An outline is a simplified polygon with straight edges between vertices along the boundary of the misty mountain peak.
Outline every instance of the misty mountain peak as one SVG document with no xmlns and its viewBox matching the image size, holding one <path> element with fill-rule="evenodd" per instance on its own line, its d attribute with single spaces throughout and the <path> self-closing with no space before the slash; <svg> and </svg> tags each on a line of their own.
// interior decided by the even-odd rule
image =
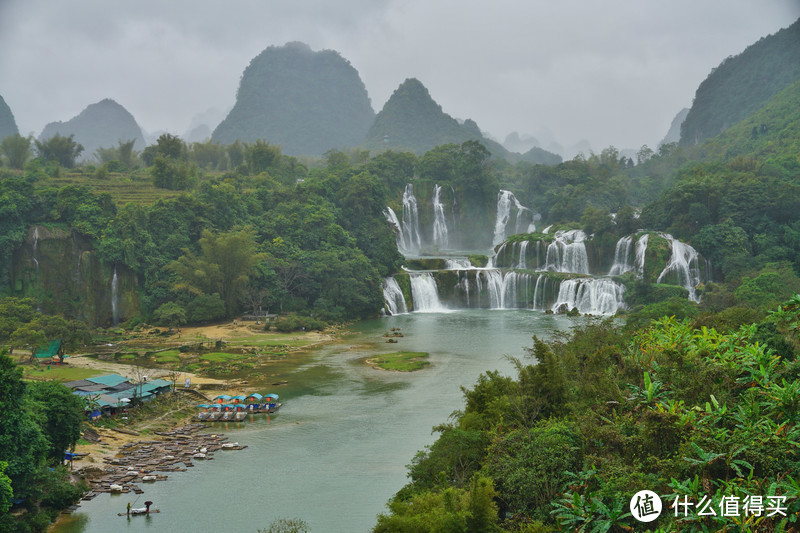
<svg viewBox="0 0 800 533">
<path fill-rule="evenodd" d="M 13 113 L 2 97 L 0 95 L 0 140 L 4 139 L 5 137 L 19 133 L 18 128 Z"/>
<path fill-rule="evenodd" d="M 145 146 L 145 141 L 141 129 L 132 114 L 121 105 L 112 99 L 107 98 L 88 106 L 76 116 L 65 122 L 54 122 L 47 124 L 40 135 L 40 139 L 46 139 L 58 134 L 65 136 L 74 135 L 76 141 L 84 146 L 84 158 L 91 158 L 98 148 L 106 148 L 116 146 L 119 141 L 127 141 L 134 140 L 134 148 L 141 151 Z"/>
<path fill-rule="evenodd" d="M 238 140 L 249 142 L 261 139 L 281 146 L 284 153 L 292 155 L 320 155 L 333 148 L 353 147 L 361 144 L 374 116 L 367 91 L 356 69 L 335 50 L 313 51 L 306 43 L 290 42 L 283 46 L 270 46 L 253 59 L 243 73 L 234 107 L 213 132 L 213 141 L 228 143 Z"/>
</svg>

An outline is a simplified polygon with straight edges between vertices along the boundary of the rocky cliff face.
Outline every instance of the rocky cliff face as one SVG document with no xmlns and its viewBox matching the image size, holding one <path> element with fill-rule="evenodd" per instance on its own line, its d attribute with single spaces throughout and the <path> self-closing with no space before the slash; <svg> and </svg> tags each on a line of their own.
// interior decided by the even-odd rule
<svg viewBox="0 0 800 533">
<path fill-rule="evenodd" d="M 109 326 L 132 317 L 139 312 L 138 282 L 134 273 L 121 265 L 110 265 L 101 261 L 87 239 L 76 233 L 57 227 L 33 226 L 28 229 L 25 243 L 13 253 L 10 281 L 13 296 L 34 297 L 40 304 L 42 313 L 62 313 L 67 316 L 85 321 L 93 326 Z"/>
<path fill-rule="evenodd" d="M 254 58 L 243 73 L 234 107 L 213 132 L 213 141 L 231 143 L 236 141 L 253 142 L 259 139 L 281 146 L 283 152 L 290 155 L 323 155 L 327 150 L 359 146 L 375 116 L 366 89 L 356 69 L 336 52 L 331 50 L 313 51 L 304 43 L 294 42 L 281 47 L 270 47 Z"/>
</svg>

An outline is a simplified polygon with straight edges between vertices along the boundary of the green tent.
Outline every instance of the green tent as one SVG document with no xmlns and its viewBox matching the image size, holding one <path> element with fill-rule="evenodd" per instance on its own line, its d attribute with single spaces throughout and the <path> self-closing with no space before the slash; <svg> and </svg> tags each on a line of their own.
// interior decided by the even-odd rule
<svg viewBox="0 0 800 533">
<path fill-rule="evenodd" d="M 50 359 L 57 356 L 60 357 L 64 357 L 61 340 L 57 339 L 50 342 L 47 346 L 43 346 L 38 349 L 35 354 L 35 357 L 39 359 Z"/>
</svg>

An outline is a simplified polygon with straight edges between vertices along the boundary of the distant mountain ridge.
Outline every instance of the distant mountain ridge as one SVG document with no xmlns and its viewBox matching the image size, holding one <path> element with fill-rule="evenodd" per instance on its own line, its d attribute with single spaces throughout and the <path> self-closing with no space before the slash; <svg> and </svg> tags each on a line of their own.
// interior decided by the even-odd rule
<svg viewBox="0 0 800 533">
<path fill-rule="evenodd" d="M 393 150 L 404 150 L 421 154 L 437 146 L 445 144 L 460 144 L 467 141 L 476 140 L 484 144 L 494 156 L 515 162 L 522 160 L 534 163 L 556 164 L 561 162 L 561 158 L 537 147 L 532 148 L 523 155 L 511 153 L 498 143 L 485 137 L 476 123 L 469 118 L 462 123 L 443 111 L 442 107 L 432 98 L 427 88 L 417 78 L 408 78 L 397 88 L 376 117 L 366 136 L 363 146 L 370 151 Z"/>
<path fill-rule="evenodd" d="M 259 139 L 281 146 L 284 153 L 291 155 L 321 155 L 331 149 L 357 146 L 361 144 L 375 116 L 365 87 L 356 69 L 337 52 L 331 50 L 313 51 L 305 43 L 293 42 L 281 47 L 270 46 L 254 58 L 243 73 L 234 107 L 227 116 L 214 130 L 212 140 L 223 143 L 232 143 L 236 141 L 253 142 Z"/>
<path fill-rule="evenodd" d="M 53 122 L 46 125 L 39 138 L 43 140 L 59 134 L 63 136 L 74 135 L 74 139 L 85 148 L 81 156 L 84 160 L 92 158 L 98 148 L 107 148 L 117 146 L 119 141 L 127 142 L 134 139 L 134 149 L 139 150 L 145 148 L 145 140 L 141 129 L 131 113 L 112 99 L 105 99 L 97 103 L 87 106 L 80 114 L 65 122 Z"/>
<path fill-rule="evenodd" d="M 5 137 L 19 133 L 19 131 L 13 114 L 10 108 L 0 95 L 0 140 L 4 139 Z"/>
<path fill-rule="evenodd" d="M 697 89 L 693 104 L 681 127 L 680 144 L 693 145 L 715 136 L 754 113 L 779 92 L 800 78 L 800 18 L 792 25 L 754 43 L 737 56 L 728 58 L 712 71 Z"/>
</svg>

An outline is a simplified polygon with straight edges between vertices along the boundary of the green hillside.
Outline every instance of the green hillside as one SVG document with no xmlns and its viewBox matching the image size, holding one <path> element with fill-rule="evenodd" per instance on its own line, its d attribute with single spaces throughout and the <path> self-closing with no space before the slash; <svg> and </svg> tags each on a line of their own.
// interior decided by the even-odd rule
<svg viewBox="0 0 800 533">
<path fill-rule="evenodd" d="M 696 149 L 696 158 L 701 160 L 714 159 L 729 160 L 740 156 L 755 157 L 761 160 L 768 160 L 775 157 L 795 157 L 800 151 L 800 79 L 788 86 L 771 99 L 758 111 Z"/>
<path fill-rule="evenodd" d="M 739 55 L 725 59 L 698 87 L 693 104 L 681 128 L 681 145 L 694 145 L 716 135 L 749 116 L 761 107 L 777 93 L 800 78 L 800 19 L 792 25 L 756 42 Z"/>
<path fill-rule="evenodd" d="M 212 137 L 215 142 L 232 143 L 236 141 L 253 142 L 260 139 L 281 146 L 283 153 L 291 155 L 320 155 L 329 150 L 357 146 L 361 144 L 374 116 L 366 89 L 356 69 L 336 52 L 331 50 L 313 51 L 304 43 L 294 42 L 281 47 L 269 47 L 253 59 L 242 75 L 235 105 L 227 117 L 214 130 Z"/>
</svg>

